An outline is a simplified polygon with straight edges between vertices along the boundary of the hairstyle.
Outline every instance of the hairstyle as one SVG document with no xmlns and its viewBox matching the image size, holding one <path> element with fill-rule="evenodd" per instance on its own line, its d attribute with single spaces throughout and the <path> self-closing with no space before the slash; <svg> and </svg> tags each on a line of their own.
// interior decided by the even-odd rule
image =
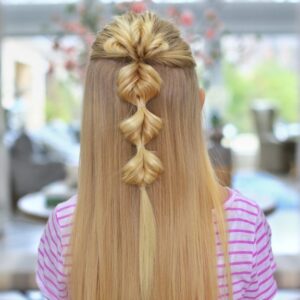
<svg viewBox="0 0 300 300">
<path fill-rule="evenodd" d="M 198 80 L 194 69 L 195 63 L 189 47 L 181 38 L 178 30 L 170 23 L 159 18 L 151 12 L 140 14 L 128 13 L 118 17 L 98 34 L 92 48 L 91 59 L 87 71 L 83 109 L 78 197 L 71 238 L 70 257 L 72 265 L 69 278 L 69 290 L 72 300 L 121 300 L 132 300 L 217 299 L 219 291 L 217 277 L 217 250 L 222 251 L 225 267 L 223 277 L 230 299 L 231 287 L 228 257 L 225 215 L 217 181 L 208 158 L 201 125 L 201 106 L 198 96 Z M 216 248 L 216 228 L 222 248 Z"/>
</svg>

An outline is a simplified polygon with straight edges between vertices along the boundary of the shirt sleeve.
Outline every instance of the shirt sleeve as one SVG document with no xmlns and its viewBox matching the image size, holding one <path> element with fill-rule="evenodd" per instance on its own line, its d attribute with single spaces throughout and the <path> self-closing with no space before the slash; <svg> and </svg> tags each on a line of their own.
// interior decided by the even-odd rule
<svg viewBox="0 0 300 300">
<path fill-rule="evenodd" d="M 248 286 L 243 299 L 257 299 L 266 300 L 273 299 L 277 291 L 277 286 L 276 282 L 274 278 L 274 273 L 276 268 L 276 264 L 273 255 L 271 245 L 271 230 L 263 212 L 259 208 L 259 211 L 255 228 L 255 235 L 252 271 L 251 277 L 251 281 Z"/>
<path fill-rule="evenodd" d="M 64 266 L 61 253 L 62 253 L 62 247 L 59 223 L 57 219 L 55 209 L 49 218 L 42 235 L 38 249 L 37 263 L 36 274 L 36 281 L 39 288 L 42 294 L 46 299 L 51 300 L 58 300 L 67 299 L 68 297 L 67 293 L 66 276 L 64 273 Z"/>
</svg>

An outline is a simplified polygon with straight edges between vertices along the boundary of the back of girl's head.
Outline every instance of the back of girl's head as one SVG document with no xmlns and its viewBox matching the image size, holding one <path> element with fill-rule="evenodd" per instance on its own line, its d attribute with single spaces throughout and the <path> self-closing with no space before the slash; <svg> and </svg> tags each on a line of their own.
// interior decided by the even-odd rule
<svg viewBox="0 0 300 300">
<path fill-rule="evenodd" d="M 199 98 L 197 77 L 194 68 L 195 64 L 189 47 L 181 38 L 178 30 L 170 23 L 159 18 L 155 14 L 147 12 L 143 14 L 129 13 L 118 17 L 98 34 L 92 48 L 91 60 L 87 72 L 83 112 L 78 200 L 70 248 L 72 265 L 69 286 L 72 299 L 122 299 L 126 300 L 175 299 L 217 299 L 216 255 L 213 224 L 211 212 L 214 207 L 219 218 L 219 224 L 223 246 L 226 244 L 225 224 L 216 181 L 205 148 L 201 125 L 201 106 Z"/>
</svg>

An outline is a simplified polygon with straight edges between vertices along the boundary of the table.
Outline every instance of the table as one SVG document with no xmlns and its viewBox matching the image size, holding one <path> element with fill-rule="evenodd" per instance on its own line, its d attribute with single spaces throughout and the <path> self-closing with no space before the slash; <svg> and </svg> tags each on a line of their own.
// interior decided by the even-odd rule
<svg viewBox="0 0 300 300">
<path fill-rule="evenodd" d="M 35 218 L 44 219 L 48 219 L 53 209 L 52 207 L 47 207 L 46 202 L 46 191 L 53 190 L 51 191 L 56 191 L 59 193 L 63 193 L 68 194 L 71 196 L 76 194 L 76 190 L 69 188 L 67 184 L 63 181 L 59 181 L 51 184 L 46 187 L 42 191 L 34 193 L 29 194 L 22 197 L 18 200 L 17 206 L 20 211 L 25 214 Z"/>
<path fill-rule="evenodd" d="M 41 192 L 39 192 L 35 193 L 29 194 L 19 199 L 17 206 L 18 208 L 21 212 L 31 216 L 44 219 L 48 219 L 53 209 L 51 208 L 46 207 L 46 199 L 45 194 Z"/>
</svg>

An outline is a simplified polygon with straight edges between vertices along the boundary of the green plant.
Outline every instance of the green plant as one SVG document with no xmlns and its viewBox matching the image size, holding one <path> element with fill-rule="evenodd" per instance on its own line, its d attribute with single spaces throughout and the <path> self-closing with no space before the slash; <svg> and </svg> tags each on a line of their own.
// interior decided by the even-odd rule
<svg viewBox="0 0 300 300">
<path fill-rule="evenodd" d="M 292 122 L 297 121 L 299 114 L 297 108 L 298 104 L 297 73 L 282 66 L 274 59 L 271 60 L 265 61 L 256 67 L 250 72 L 246 74 L 242 73 L 237 66 L 232 65 L 225 61 L 223 61 L 223 70 L 224 82 L 231 96 L 231 100 L 225 114 L 226 120 L 233 123 L 242 131 L 250 131 L 252 128 L 251 107 L 251 103 L 257 99 L 265 99 L 275 104 L 278 108 L 280 118 L 288 122 Z"/>
<path fill-rule="evenodd" d="M 78 100 L 80 97 L 75 96 L 72 87 L 72 82 L 69 80 L 60 81 L 58 80 L 52 80 L 52 82 L 48 84 L 48 87 L 46 103 L 46 120 L 49 121 L 57 119 L 64 121 L 68 123 L 73 121 L 79 114 L 80 104 Z"/>
</svg>

